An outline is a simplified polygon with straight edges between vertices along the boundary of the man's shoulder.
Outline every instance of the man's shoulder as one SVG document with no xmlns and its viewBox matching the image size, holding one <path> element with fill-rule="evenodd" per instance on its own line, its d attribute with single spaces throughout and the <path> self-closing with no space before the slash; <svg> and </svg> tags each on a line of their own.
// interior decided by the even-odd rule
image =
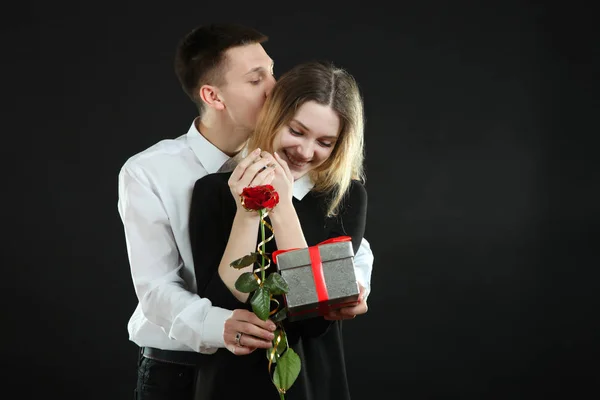
<svg viewBox="0 0 600 400">
<path fill-rule="evenodd" d="M 164 139 L 137 153 L 128 158 L 123 165 L 122 169 L 129 170 L 146 169 L 150 167 L 155 168 L 156 166 L 161 164 L 179 160 L 182 155 L 191 151 L 191 149 L 186 139 L 186 135 L 182 135 L 172 139 Z"/>
</svg>

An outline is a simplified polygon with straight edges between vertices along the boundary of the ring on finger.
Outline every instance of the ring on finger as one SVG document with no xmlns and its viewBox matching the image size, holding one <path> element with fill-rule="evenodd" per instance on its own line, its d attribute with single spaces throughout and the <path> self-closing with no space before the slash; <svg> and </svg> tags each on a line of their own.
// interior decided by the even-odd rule
<svg viewBox="0 0 600 400">
<path fill-rule="evenodd" d="M 238 346 L 243 347 L 243 344 L 241 344 L 241 340 L 243 333 L 239 332 L 237 332 L 235 337 L 235 341 Z"/>
</svg>

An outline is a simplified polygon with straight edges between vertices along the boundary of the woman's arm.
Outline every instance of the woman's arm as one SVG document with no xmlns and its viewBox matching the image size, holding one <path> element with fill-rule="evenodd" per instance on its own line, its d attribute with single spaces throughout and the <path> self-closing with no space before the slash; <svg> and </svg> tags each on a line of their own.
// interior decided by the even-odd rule
<svg viewBox="0 0 600 400">
<path fill-rule="evenodd" d="M 268 165 L 273 163 L 270 158 L 262 158 L 259 152 L 255 151 L 242 160 L 234 170 L 229 179 L 228 183 L 231 193 L 235 200 L 237 208 L 230 234 L 224 253 L 218 268 L 218 272 L 223 282 L 235 297 L 239 300 L 245 302 L 250 294 L 239 292 L 235 287 L 235 283 L 241 274 L 252 271 L 253 265 L 241 269 L 231 268 L 230 263 L 255 251 L 260 218 L 258 212 L 246 210 L 241 203 L 240 198 L 243 189 L 247 187 L 269 184 L 273 181 L 274 169 Z"/>
<path fill-rule="evenodd" d="M 366 224 L 367 204 L 368 199 L 366 190 L 360 181 L 353 181 L 347 195 L 344 199 L 342 208 L 339 216 L 335 218 L 331 224 L 329 237 L 333 237 L 347 235 L 352 237 L 352 242 L 355 255 L 357 255 L 362 244 Z M 331 321 L 336 320 L 351 319 L 368 311 L 365 293 L 366 288 L 359 283 L 359 301 L 357 305 L 344 307 L 338 310 L 332 311 L 325 315 L 325 319 Z"/>
<path fill-rule="evenodd" d="M 239 276 L 246 272 L 251 272 L 255 265 L 253 265 L 240 269 L 235 269 L 230 266 L 231 262 L 250 254 L 256 250 L 256 245 L 259 222 L 259 218 L 258 213 L 242 211 L 238 210 L 234 218 L 229 239 L 218 268 L 218 274 L 223 282 L 231 292 L 239 301 L 243 302 L 247 301 L 248 293 L 239 292 L 235 287 L 235 283 Z"/>
<path fill-rule="evenodd" d="M 340 236 L 348 236 L 352 237 L 352 242 L 354 254 L 358 253 L 364 234 L 366 225 L 367 207 L 368 198 L 366 190 L 364 186 L 360 181 L 352 181 L 348 191 L 343 200 L 339 215 L 331 219 L 329 224 L 329 238 Z"/>
<path fill-rule="evenodd" d="M 235 213 L 235 207 L 225 186 L 227 177 L 222 174 L 214 174 L 203 177 L 196 182 L 192 195 L 189 226 L 198 293 L 215 306 L 227 310 L 230 316 L 220 324 L 210 324 L 211 328 L 220 332 L 225 346 L 236 355 L 243 355 L 251 353 L 255 348 L 270 348 L 273 336 L 272 332 L 277 328 L 272 322 L 260 320 L 252 311 L 248 310 L 245 304 L 237 298 L 221 277 L 218 270 L 219 263 L 231 256 L 225 251 L 228 246 L 230 250 L 236 247 L 235 242 L 238 234 L 230 235 Z M 244 347 L 238 347 L 235 339 L 238 332 L 244 333 Z M 250 236 L 256 241 L 257 221 Z M 229 266 L 228 270 L 235 270 Z"/>
</svg>

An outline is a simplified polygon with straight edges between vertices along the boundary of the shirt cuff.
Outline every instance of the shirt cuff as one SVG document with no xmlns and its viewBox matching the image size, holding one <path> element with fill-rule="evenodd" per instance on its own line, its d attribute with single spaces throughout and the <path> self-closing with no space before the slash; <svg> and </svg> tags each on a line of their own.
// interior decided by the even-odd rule
<svg viewBox="0 0 600 400">
<path fill-rule="evenodd" d="M 208 312 L 205 319 L 203 329 L 203 341 L 204 345 L 212 348 L 215 347 L 221 348 L 225 347 L 223 333 L 224 335 L 224 325 L 227 319 L 229 319 L 232 315 L 233 311 L 217 307 L 212 307 Z"/>
<path fill-rule="evenodd" d="M 225 347 L 223 336 L 225 321 L 232 315 L 233 311 L 218 307 L 214 307 L 208 299 L 204 298 L 200 298 L 183 310 L 176 318 L 169 333 L 169 337 L 180 342 L 185 344 L 194 351 L 206 354 L 212 354 L 216 352 L 218 348 Z"/>
</svg>

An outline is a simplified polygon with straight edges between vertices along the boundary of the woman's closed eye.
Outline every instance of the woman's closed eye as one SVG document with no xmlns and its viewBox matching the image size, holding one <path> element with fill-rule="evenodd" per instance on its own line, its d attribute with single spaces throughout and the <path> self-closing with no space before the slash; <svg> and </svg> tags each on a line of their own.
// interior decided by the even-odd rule
<svg viewBox="0 0 600 400">
<path fill-rule="evenodd" d="M 329 141 L 323 141 L 319 140 L 318 142 L 320 146 L 327 148 L 329 148 L 333 146 L 333 143 Z M 302 132 L 294 130 L 292 127 L 288 127 L 291 134 L 295 136 L 303 136 L 304 134 Z"/>
<path fill-rule="evenodd" d="M 289 127 L 289 129 L 290 133 L 296 136 L 301 136 L 303 135 L 302 132 L 300 132 L 295 130 L 291 127 Z"/>
</svg>

